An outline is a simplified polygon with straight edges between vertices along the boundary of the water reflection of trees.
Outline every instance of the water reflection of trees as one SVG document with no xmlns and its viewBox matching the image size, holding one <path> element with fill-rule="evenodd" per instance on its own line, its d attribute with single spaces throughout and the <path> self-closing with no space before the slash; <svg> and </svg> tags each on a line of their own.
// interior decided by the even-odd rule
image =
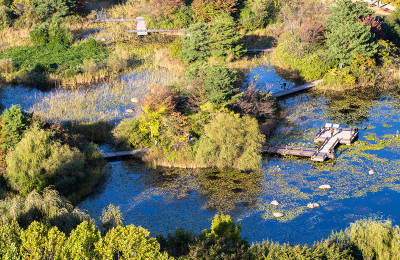
<svg viewBox="0 0 400 260">
<path fill-rule="evenodd" d="M 210 210 L 225 214 L 245 208 L 252 208 L 256 207 L 258 196 L 262 193 L 261 180 L 261 174 L 257 172 L 219 171 L 209 169 L 197 170 L 174 170 L 167 170 L 158 173 L 158 177 L 152 181 L 152 186 L 161 189 L 166 196 L 170 196 L 174 199 L 183 199 L 195 192 L 205 198 L 204 209 Z"/>
<path fill-rule="evenodd" d="M 326 111 L 327 109 L 327 116 L 332 122 L 341 124 L 349 126 L 358 125 L 362 124 L 368 120 L 369 113 L 374 104 L 374 97 L 373 93 L 367 94 L 363 92 L 358 92 L 352 91 L 350 92 L 336 94 L 329 96 L 330 101 L 327 102 Z"/>
</svg>

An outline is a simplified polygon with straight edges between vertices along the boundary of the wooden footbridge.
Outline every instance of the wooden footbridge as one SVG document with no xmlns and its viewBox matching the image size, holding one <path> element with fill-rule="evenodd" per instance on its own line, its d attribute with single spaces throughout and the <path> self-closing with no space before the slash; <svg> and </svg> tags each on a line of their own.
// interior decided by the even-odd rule
<svg viewBox="0 0 400 260">
<path fill-rule="evenodd" d="M 126 19 L 123 17 L 119 19 L 110 19 L 106 18 L 98 19 L 94 20 L 94 23 L 103 23 L 124 22 L 136 22 L 136 29 L 134 30 L 129 30 L 126 32 L 131 33 L 135 33 L 140 36 L 144 36 L 149 34 L 148 33 L 172 32 L 178 32 L 187 30 L 185 29 L 147 29 L 146 22 L 144 17 L 137 17 L 133 19 Z"/>
<path fill-rule="evenodd" d="M 289 89 L 273 93 L 271 95 L 276 98 L 280 98 L 291 95 L 295 93 L 310 89 L 311 88 L 322 82 L 322 80 L 318 80 L 313 82 L 308 83 Z"/>
<path fill-rule="evenodd" d="M 140 149 L 128 151 L 124 151 L 105 153 L 103 154 L 103 158 L 107 160 L 111 160 L 120 159 L 128 157 L 131 157 L 135 155 L 138 155 L 149 152 L 150 150 L 150 148 L 143 148 L 145 149 Z"/>
<path fill-rule="evenodd" d="M 322 144 L 316 148 L 295 147 L 287 146 L 280 147 L 264 146 L 262 151 L 265 153 L 269 153 L 285 155 L 293 155 L 303 157 L 310 157 L 312 161 L 317 161 L 321 162 L 326 160 L 328 158 L 332 159 L 336 157 L 336 153 L 335 149 L 339 144 L 343 144 L 350 145 L 358 136 L 358 130 L 351 128 L 341 128 L 337 125 L 327 124 L 322 128 L 314 138 L 314 142 L 322 142 Z"/>
</svg>

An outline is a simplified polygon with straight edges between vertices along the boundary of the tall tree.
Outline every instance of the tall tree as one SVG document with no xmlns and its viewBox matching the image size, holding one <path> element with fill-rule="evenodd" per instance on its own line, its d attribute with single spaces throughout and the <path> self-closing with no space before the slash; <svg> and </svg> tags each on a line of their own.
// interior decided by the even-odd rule
<svg viewBox="0 0 400 260">
<path fill-rule="evenodd" d="M 354 55 L 358 54 L 366 57 L 370 57 L 374 56 L 377 52 L 377 45 L 374 41 L 374 36 L 371 32 L 370 26 L 361 23 L 348 21 L 343 23 L 334 30 L 326 35 L 326 43 L 328 47 L 328 57 L 331 59 L 341 63 L 344 65 L 349 65 L 354 57 Z"/>
<path fill-rule="evenodd" d="M 374 12 L 368 8 L 367 3 L 361 1 L 357 1 L 353 2 L 350 0 L 338 0 L 331 8 L 331 12 L 329 17 L 325 26 L 331 32 L 335 30 L 344 23 L 352 21 L 353 22 L 365 17 L 371 16 Z"/>
<path fill-rule="evenodd" d="M 217 57 L 223 59 L 233 59 L 241 56 L 244 52 L 242 43 L 240 43 L 241 37 L 235 30 L 235 24 L 232 19 L 220 16 L 217 22 L 207 24 L 203 23 L 199 23 L 194 25 L 189 29 L 188 33 L 190 36 L 185 37 L 180 56 L 187 62 L 192 62 L 198 60 L 204 60 L 210 57 Z"/>
</svg>

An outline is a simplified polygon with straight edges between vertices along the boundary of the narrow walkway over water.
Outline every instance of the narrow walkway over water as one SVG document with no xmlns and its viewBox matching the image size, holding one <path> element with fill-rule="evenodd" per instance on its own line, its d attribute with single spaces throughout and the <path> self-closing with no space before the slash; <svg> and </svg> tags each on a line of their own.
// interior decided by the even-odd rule
<svg viewBox="0 0 400 260">
<path fill-rule="evenodd" d="M 358 130 L 351 128 L 341 128 L 337 127 L 333 128 L 329 127 L 323 127 L 314 138 L 314 142 L 323 142 L 320 146 L 316 148 L 297 147 L 287 146 L 281 147 L 263 146 L 263 153 L 271 153 L 285 155 L 292 155 L 304 157 L 310 157 L 312 161 L 317 161 L 321 162 L 329 158 L 333 159 L 336 155 L 335 149 L 337 145 L 342 144 L 350 145 L 358 136 Z"/>
<path fill-rule="evenodd" d="M 134 155 L 137 155 L 149 152 L 150 150 L 150 148 L 143 148 L 145 149 L 140 149 L 127 151 L 123 151 L 106 153 L 103 154 L 103 158 L 107 160 L 119 159 L 122 158 L 126 157 L 130 157 Z"/>
<path fill-rule="evenodd" d="M 287 96 L 301 91 L 307 90 L 313 87 L 322 82 L 322 80 L 318 80 L 313 82 L 312 82 L 301 85 L 290 89 L 277 92 L 273 93 L 272 94 L 273 97 L 278 98 Z"/>
</svg>

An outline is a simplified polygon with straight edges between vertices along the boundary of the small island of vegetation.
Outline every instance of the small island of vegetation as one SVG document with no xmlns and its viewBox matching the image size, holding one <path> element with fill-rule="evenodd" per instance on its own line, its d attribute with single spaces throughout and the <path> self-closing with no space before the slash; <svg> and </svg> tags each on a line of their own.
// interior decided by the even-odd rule
<svg viewBox="0 0 400 260">
<path fill-rule="evenodd" d="M 400 229 L 389 221 L 357 221 L 344 231 L 334 233 L 328 238 L 311 246 L 280 244 L 270 241 L 251 245 L 241 234 L 242 228 L 227 214 L 216 214 L 209 229 L 197 234 L 184 227 L 166 235 L 152 234 L 144 228 L 124 224 L 120 208 L 110 204 L 96 220 L 76 205 L 95 190 L 104 177 L 107 165 L 98 146 L 107 144 L 112 150 L 150 148 L 140 159 L 152 167 L 208 168 L 242 174 L 242 179 L 261 170 L 263 145 L 271 139 L 285 115 L 278 100 L 245 77 L 254 65 L 272 64 L 283 78 L 299 83 L 324 80 L 316 87 L 317 91 L 333 92 L 339 96 L 348 91 L 363 93 L 372 88 L 380 93 L 399 84 L 400 8 L 383 15 L 372 10 L 364 1 L 256 0 L 166 0 L 89 1 L 73 0 L 0 0 L 0 83 L 44 91 L 86 91 L 80 108 L 88 106 L 85 99 L 103 84 L 113 85 L 107 91 L 116 94 L 124 83 L 122 75 L 132 72 L 161 71 L 174 77 L 167 82 L 151 80 L 131 96 L 136 106 L 128 111 L 132 116 L 107 121 L 71 119 L 63 120 L 64 112 L 74 106 L 57 110 L 59 120 L 51 120 L 46 113 L 29 113 L 18 105 L 4 107 L 0 119 L 0 259 L 354 259 L 398 259 L 400 254 Z M 332 99 L 329 108 L 334 119 L 350 124 L 356 124 L 367 117 L 361 111 L 370 104 L 354 105 L 358 100 L 343 104 Z M 180 35 L 165 33 L 142 36 L 128 33 L 133 24 L 124 20 L 143 16 L 150 29 L 181 29 Z M 112 18 L 123 17 L 119 23 L 93 23 L 98 18 L 105 15 Z M 247 49 L 261 49 L 262 54 L 248 54 Z M 382 150 L 386 143 L 370 136 Z M 368 145 L 361 142 L 355 149 L 360 153 Z M 355 119 L 349 116 L 354 109 L 359 112 Z M 228 180 L 239 185 L 242 180 Z M 234 194 L 243 190 L 235 186 Z M 273 53 L 262 52 L 273 48 Z M 139 99 L 134 95 L 143 93 Z"/>
</svg>

